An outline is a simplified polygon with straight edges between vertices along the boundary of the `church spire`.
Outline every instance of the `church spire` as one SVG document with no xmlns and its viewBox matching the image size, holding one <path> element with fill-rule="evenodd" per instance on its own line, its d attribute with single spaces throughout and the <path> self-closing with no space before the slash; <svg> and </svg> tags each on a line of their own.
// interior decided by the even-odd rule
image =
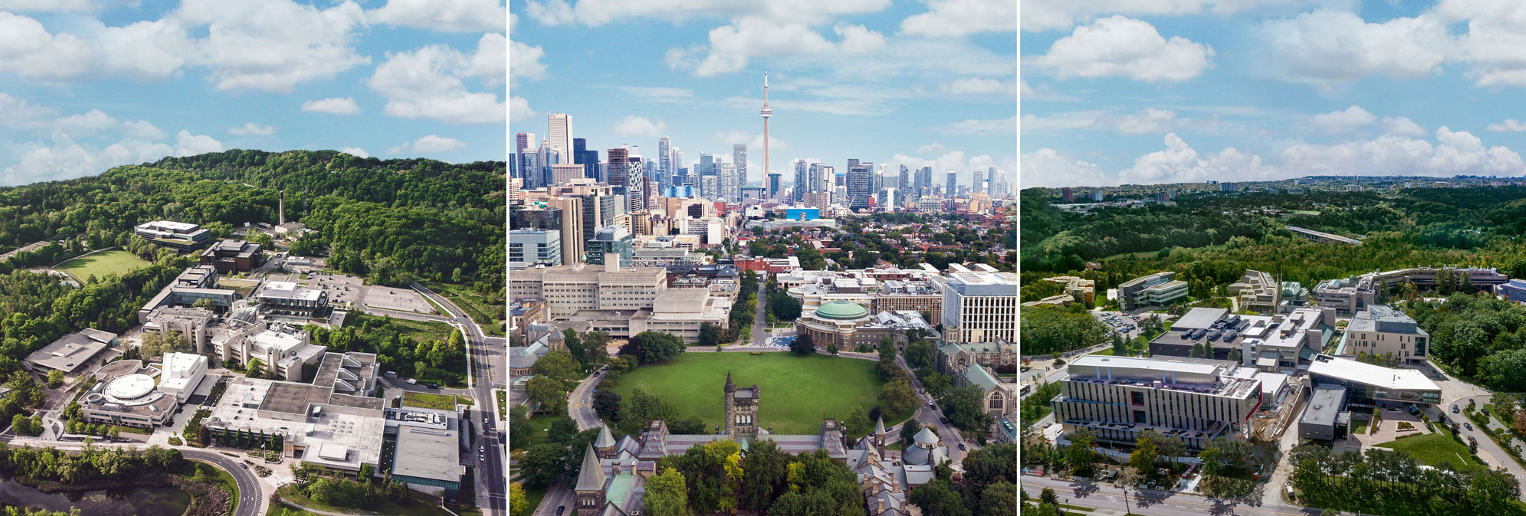
<svg viewBox="0 0 1526 516">
<path fill-rule="evenodd" d="M 576 485 L 574 491 L 602 491 L 604 487 L 605 478 L 603 474 L 595 451 L 590 444 L 586 450 L 584 458 Z"/>
<path fill-rule="evenodd" d="M 733 382 L 731 373 L 728 370 L 728 373 L 724 389 L 725 389 L 725 392 L 730 393 L 734 392 L 736 389 L 735 385 Z"/>
</svg>

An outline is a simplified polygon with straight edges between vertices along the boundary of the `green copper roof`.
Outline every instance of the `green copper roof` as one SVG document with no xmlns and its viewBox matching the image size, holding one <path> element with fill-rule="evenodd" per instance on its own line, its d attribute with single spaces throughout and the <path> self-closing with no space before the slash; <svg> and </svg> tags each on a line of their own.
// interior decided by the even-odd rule
<svg viewBox="0 0 1526 516">
<path fill-rule="evenodd" d="M 858 304 L 845 301 L 836 301 L 823 304 L 817 308 L 816 313 L 817 317 L 829 319 L 838 319 L 842 320 L 855 319 L 868 315 L 868 310 Z"/>
</svg>

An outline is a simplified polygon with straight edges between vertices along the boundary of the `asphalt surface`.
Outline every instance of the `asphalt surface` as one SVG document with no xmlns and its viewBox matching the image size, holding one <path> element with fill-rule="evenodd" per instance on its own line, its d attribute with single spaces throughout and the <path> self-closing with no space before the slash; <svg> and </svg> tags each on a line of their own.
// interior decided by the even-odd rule
<svg viewBox="0 0 1526 516">
<path fill-rule="evenodd" d="M 188 459 L 198 460 L 211 463 L 229 472 L 235 479 L 239 492 L 239 499 L 233 516 L 258 516 L 266 513 L 265 500 L 257 478 L 250 470 L 243 467 L 241 462 L 216 452 L 180 448 L 182 455 Z"/>
<path fill-rule="evenodd" d="M 445 297 L 431 291 L 415 282 L 412 287 L 446 310 L 453 324 L 464 331 L 468 347 L 469 375 L 467 394 L 475 400 L 474 409 L 467 411 L 470 423 L 476 429 L 477 449 L 469 455 L 476 464 L 476 482 L 477 506 L 483 510 L 484 516 L 498 516 L 507 514 L 507 483 L 505 459 L 503 455 L 503 436 L 496 430 L 501 426 L 496 413 L 497 402 L 492 392 L 493 386 L 494 355 L 488 351 L 487 337 L 471 317 Z M 488 417 L 491 424 L 484 424 L 484 417 Z"/>
<path fill-rule="evenodd" d="M 1076 481 L 1024 475 L 1020 479 L 1021 488 L 1036 500 L 1044 488 L 1053 488 L 1063 503 L 1097 509 L 1083 513 L 1095 516 L 1130 513 L 1143 515 L 1186 516 L 1214 515 L 1219 516 L 1239 515 L 1254 516 L 1314 516 L 1323 514 L 1323 510 L 1282 504 L 1267 504 L 1251 505 L 1243 502 L 1211 498 L 1196 495 L 1129 488 L 1126 504 L 1123 490 L 1108 483 L 1099 484 L 1086 481 Z"/>
</svg>

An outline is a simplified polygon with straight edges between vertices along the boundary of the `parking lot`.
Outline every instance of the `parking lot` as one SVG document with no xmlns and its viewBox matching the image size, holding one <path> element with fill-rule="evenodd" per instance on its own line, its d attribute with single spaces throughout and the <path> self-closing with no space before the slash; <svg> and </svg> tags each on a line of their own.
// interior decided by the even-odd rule
<svg viewBox="0 0 1526 516">
<path fill-rule="evenodd" d="M 1148 316 L 1131 316 L 1118 312 L 1095 312 L 1095 316 L 1101 321 L 1109 326 L 1113 332 L 1119 332 L 1123 333 L 1125 339 L 1131 339 L 1139 334 L 1138 322 Z"/>
<path fill-rule="evenodd" d="M 422 295 L 411 289 L 404 289 L 381 286 L 359 287 L 366 290 L 364 298 L 366 306 L 388 310 L 427 314 L 434 314 L 436 311 Z"/>
<path fill-rule="evenodd" d="M 311 288 L 318 288 L 327 292 L 330 304 L 338 306 L 355 306 L 365 299 L 365 289 L 362 279 L 354 276 L 315 273 L 310 275 L 307 281 L 307 286 Z"/>
</svg>

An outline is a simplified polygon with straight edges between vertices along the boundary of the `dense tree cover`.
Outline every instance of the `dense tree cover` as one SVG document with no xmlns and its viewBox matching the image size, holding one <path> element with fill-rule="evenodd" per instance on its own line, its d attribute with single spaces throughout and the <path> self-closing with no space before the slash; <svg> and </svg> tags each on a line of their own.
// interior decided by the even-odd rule
<svg viewBox="0 0 1526 516">
<path fill-rule="evenodd" d="M 1065 305 L 1044 305 L 1021 308 L 1020 327 L 1024 355 L 1040 355 L 1058 353 L 1083 348 L 1103 342 L 1106 336 L 1108 329 L 1080 304 L 1073 303 Z"/>
<path fill-rule="evenodd" d="M 627 344 L 621 347 L 620 355 L 630 355 L 635 357 L 641 365 L 670 361 L 676 358 L 685 351 L 686 345 L 682 339 L 669 333 L 652 331 L 645 331 L 631 338 Z"/>
<path fill-rule="evenodd" d="M 533 427 L 529 420 L 529 412 L 528 408 L 520 404 L 516 404 L 510 407 L 509 416 L 509 432 L 511 448 L 516 450 L 528 447 L 531 442 L 532 438 Z"/>
<path fill-rule="evenodd" d="M 824 449 L 812 453 L 793 456 L 791 463 L 785 468 L 788 491 L 774 500 L 769 511 L 769 515 L 798 516 L 820 515 L 857 516 L 865 514 L 863 496 L 856 481 L 856 475 L 845 465 L 830 458 Z"/>
<path fill-rule="evenodd" d="M 509 512 L 510 516 L 524 516 L 529 509 L 525 491 L 523 485 L 519 482 L 512 482 L 509 487 Z"/>
<path fill-rule="evenodd" d="M 615 422 L 621 421 L 623 415 L 621 412 L 621 396 L 613 391 L 600 389 L 595 391 L 593 395 L 593 405 L 596 412 L 601 418 Z"/>
<path fill-rule="evenodd" d="M 302 495 L 321 503 L 338 507 L 369 509 L 376 509 L 389 500 L 399 505 L 409 505 L 412 501 L 408 488 L 401 481 L 391 481 L 389 476 L 382 478 L 375 477 L 369 465 L 363 465 L 357 479 L 342 478 L 320 475 L 322 469 L 312 464 L 305 463 L 300 466 L 292 465 L 297 491 Z"/>
<path fill-rule="evenodd" d="M 445 340 L 420 341 L 407 334 L 409 330 L 389 317 L 376 317 L 352 313 L 349 324 L 341 328 L 332 329 L 316 325 L 305 326 L 313 344 L 328 346 L 330 352 L 346 352 L 353 351 L 375 353 L 382 369 L 396 372 L 399 376 L 414 378 L 422 382 L 435 381 L 447 385 L 461 385 L 465 383 L 466 366 L 465 343 L 459 331 L 452 331 Z"/>
<path fill-rule="evenodd" d="M 758 511 L 767 511 L 788 486 L 786 482 L 789 465 L 792 461 L 792 457 L 778 448 L 777 444 L 769 440 L 761 440 L 750 444 L 749 452 L 742 461 L 743 481 L 740 505 Z"/>
<path fill-rule="evenodd" d="M 913 369 L 918 369 L 933 365 L 936 359 L 936 353 L 932 341 L 925 339 L 912 339 L 911 343 L 907 345 L 903 351 L 903 357 L 908 366 Z"/>
<path fill-rule="evenodd" d="M 1491 389 L 1512 392 L 1526 391 L 1526 307 L 1490 297 L 1477 297 L 1459 293 L 1449 297 L 1442 303 L 1411 301 L 1401 305 L 1431 337 L 1430 355 L 1433 360 L 1454 367 L 1458 375 L 1472 378 Z"/>
<path fill-rule="evenodd" d="M 550 413 L 558 413 L 565 412 L 567 405 L 567 391 L 563 382 L 544 376 L 534 376 L 526 382 L 525 390 L 529 400 L 537 404 L 539 411 Z"/>
<path fill-rule="evenodd" d="M 671 433 L 686 434 L 701 434 L 710 433 L 702 419 L 696 415 L 683 416 L 680 407 L 656 395 L 649 393 L 638 387 L 633 390 L 627 403 L 621 412 L 622 418 L 618 427 L 625 434 L 635 433 L 644 428 L 648 422 L 660 420 L 664 421 Z"/>
<path fill-rule="evenodd" d="M 676 469 L 686 481 L 688 496 L 687 502 L 690 510 L 697 514 L 706 514 L 718 511 L 729 513 L 738 510 L 743 478 L 743 465 L 740 446 L 729 438 L 690 447 L 683 455 L 668 455 L 660 459 L 657 466 L 659 470 Z"/>
<path fill-rule="evenodd" d="M 799 333 L 796 337 L 789 345 L 790 351 L 797 355 L 809 355 L 815 353 L 815 343 L 809 333 Z"/>
<path fill-rule="evenodd" d="M 908 380 L 904 378 L 899 378 L 882 385 L 878 398 L 885 412 L 890 415 L 891 420 L 909 416 L 918 408 L 919 401 Z"/>
<path fill-rule="evenodd" d="M 642 499 L 643 506 L 651 516 L 688 516 L 688 496 L 685 476 L 674 468 L 668 467 L 657 475 L 647 480 L 645 492 Z"/>
<path fill-rule="evenodd" d="M 531 369 L 532 374 L 545 376 L 566 383 L 575 383 L 580 376 L 580 366 L 573 358 L 569 351 L 557 349 L 538 359 Z"/>
<path fill-rule="evenodd" d="M 940 399 L 940 407 L 950 423 L 968 435 L 976 437 L 983 440 L 989 432 L 991 426 L 995 424 L 995 417 L 983 409 L 983 398 L 984 392 L 979 386 L 969 385 L 961 387 L 952 388 L 947 394 Z"/>
<path fill-rule="evenodd" d="M 1516 514 L 1515 499 L 1520 493 L 1519 481 L 1506 471 L 1475 468 L 1460 471 L 1451 462 L 1444 462 L 1432 469 L 1422 469 L 1416 459 L 1404 453 L 1375 447 L 1366 449 L 1364 454 L 1352 450 L 1338 456 L 1327 448 L 1315 445 L 1301 445 L 1290 451 L 1289 456 L 1295 467 L 1290 479 L 1305 505 L 1335 509 L 1405 515 Z"/>
<path fill-rule="evenodd" d="M 802 306 L 801 301 L 790 296 L 783 289 L 774 289 L 769 292 L 768 301 L 768 307 L 771 314 L 781 321 L 795 321 L 801 314 Z"/>
<path fill-rule="evenodd" d="M 76 484 L 99 480 L 123 480 L 146 474 L 172 473 L 185 467 L 186 463 L 179 450 L 151 446 L 145 450 L 113 448 L 97 448 L 88 445 L 77 455 L 49 448 L 11 447 L 0 443 L 0 470 L 17 478 L 34 481 L 53 481 Z"/>
<path fill-rule="evenodd" d="M 59 282 L 56 277 L 22 271 L 14 271 L 0 276 L 0 334 L 0 376 L 6 376 L 19 369 L 21 359 L 67 333 L 82 328 L 94 328 L 121 334 L 137 324 L 136 311 L 180 271 L 176 266 L 155 264 L 120 276 L 110 275 L 76 289 Z"/>
</svg>

